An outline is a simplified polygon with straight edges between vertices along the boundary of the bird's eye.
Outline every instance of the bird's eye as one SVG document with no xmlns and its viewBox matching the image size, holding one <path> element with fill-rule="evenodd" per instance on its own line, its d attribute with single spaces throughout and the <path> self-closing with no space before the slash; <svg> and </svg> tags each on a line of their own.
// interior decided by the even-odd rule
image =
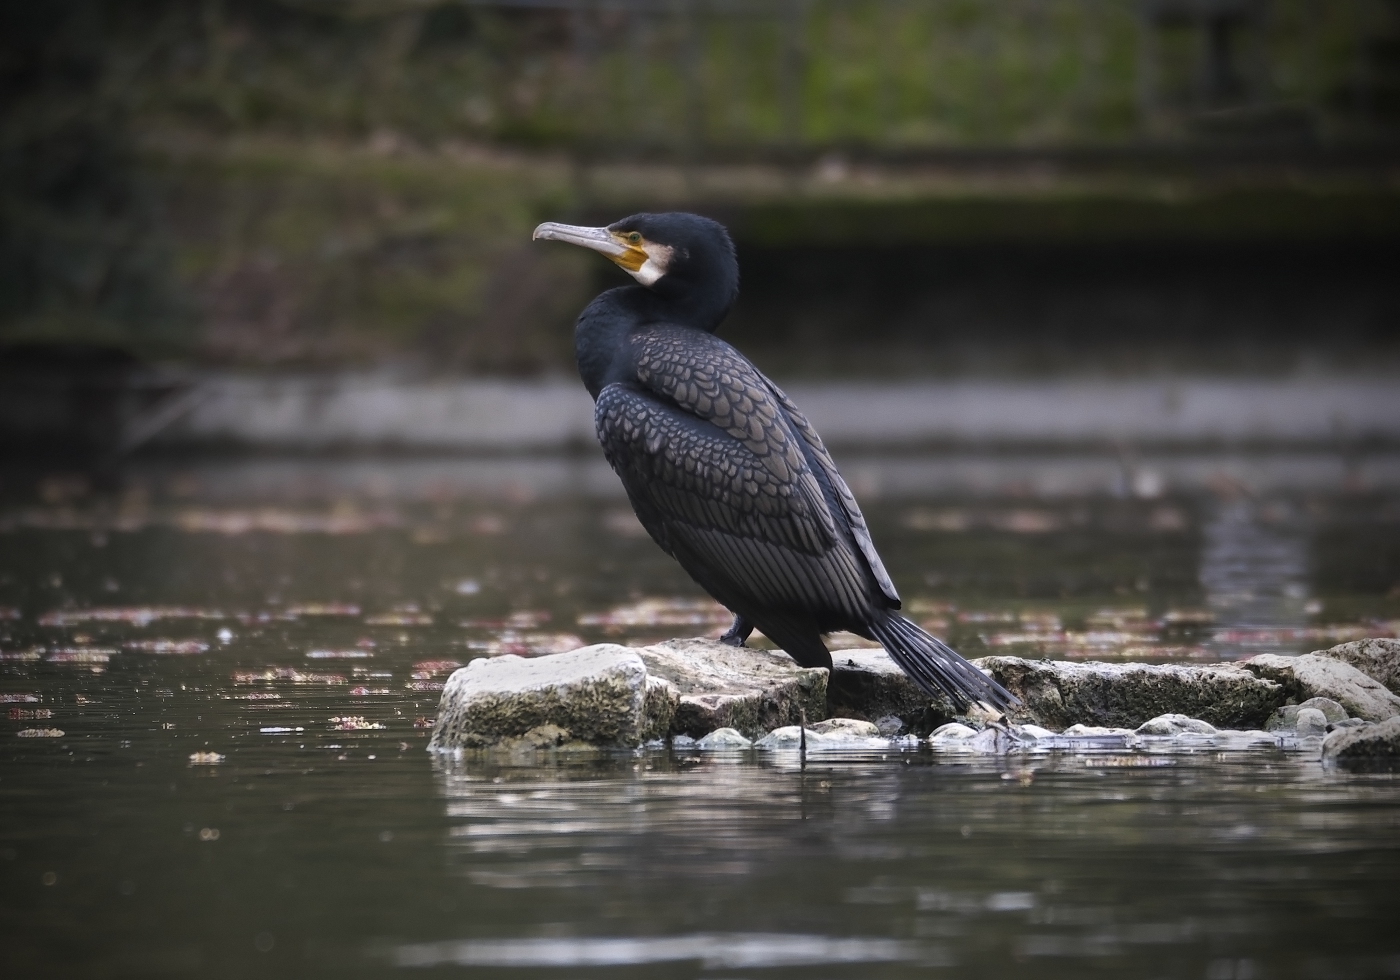
<svg viewBox="0 0 1400 980">
<path fill-rule="evenodd" d="M 642 237 L 639 232 L 633 231 L 626 236 L 628 241 L 633 244 L 637 244 L 641 241 Z"/>
</svg>

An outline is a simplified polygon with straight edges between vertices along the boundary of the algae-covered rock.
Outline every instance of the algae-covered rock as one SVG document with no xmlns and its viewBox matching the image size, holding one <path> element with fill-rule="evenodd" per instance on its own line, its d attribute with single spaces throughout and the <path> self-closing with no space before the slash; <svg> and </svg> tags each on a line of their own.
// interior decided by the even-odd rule
<svg viewBox="0 0 1400 980">
<path fill-rule="evenodd" d="M 1322 758 L 1325 763 L 1344 765 L 1371 765 L 1382 764 L 1388 767 L 1400 766 L 1400 715 L 1378 723 L 1361 726 L 1340 728 L 1328 735 L 1322 744 Z"/>
<path fill-rule="evenodd" d="M 1379 682 L 1349 664 L 1334 658 L 1313 654 L 1290 656 L 1263 654 L 1242 662 L 1240 666 L 1260 677 L 1280 684 L 1288 695 L 1300 701 L 1318 697 L 1327 698 L 1340 704 L 1348 714 L 1371 721 L 1381 721 L 1400 714 L 1400 697 L 1390 691 Z"/>
<path fill-rule="evenodd" d="M 1205 721 L 1219 728 L 1259 728 L 1287 698 L 1282 684 L 1233 665 L 1157 665 L 1086 662 L 1036 661 L 1013 657 L 991 657 L 973 662 L 1023 701 L 1007 715 L 1012 722 L 1038 724 L 1055 730 L 1079 724 L 1092 727 L 1135 728 L 1162 714 L 1179 714 Z"/>
<path fill-rule="evenodd" d="M 1370 638 L 1341 644 L 1325 650 L 1314 651 L 1313 655 L 1341 661 L 1350 665 L 1380 683 L 1393 693 L 1400 694 L 1400 639 L 1380 638 Z"/>
<path fill-rule="evenodd" d="M 665 681 L 675 693 L 674 713 L 669 730 L 697 737 L 723 727 L 733 728 L 749 737 L 757 737 L 773 729 L 802 723 L 804 712 L 808 723 L 826 718 L 828 672 L 823 668 L 802 668 L 781 651 L 733 647 L 716 641 L 701 639 L 679 639 L 633 650 L 651 676 Z"/>
<path fill-rule="evenodd" d="M 565 653 L 535 658 L 508 656 L 475 660 L 452 674 L 444 687 L 429 748 L 440 749 L 486 746 L 521 738 L 545 725 L 567 732 L 571 740 L 601 746 L 637 746 L 647 731 L 656 727 L 644 714 L 649 700 L 647 670 L 639 655 L 614 644 L 602 644 Z"/>
</svg>

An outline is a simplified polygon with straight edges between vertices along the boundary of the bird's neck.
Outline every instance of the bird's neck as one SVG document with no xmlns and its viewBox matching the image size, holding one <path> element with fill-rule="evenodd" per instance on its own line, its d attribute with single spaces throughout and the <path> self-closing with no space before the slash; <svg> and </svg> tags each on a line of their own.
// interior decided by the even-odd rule
<svg viewBox="0 0 1400 980">
<path fill-rule="evenodd" d="M 576 358 L 580 376 L 594 399 L 607 384 L 634 380 L 634 372 L 624 350 L 627 338 L 632 332 L 660 323 L 692 327 L 707 332 L 713 332 L 727 313 L 732 297 L 726 298 L 722 304 L 684 293 L 670 294 L 640 286 L 625 286 L 609 290 L 598 296 L 578 317 L 574 333 Z"/>
</svg>

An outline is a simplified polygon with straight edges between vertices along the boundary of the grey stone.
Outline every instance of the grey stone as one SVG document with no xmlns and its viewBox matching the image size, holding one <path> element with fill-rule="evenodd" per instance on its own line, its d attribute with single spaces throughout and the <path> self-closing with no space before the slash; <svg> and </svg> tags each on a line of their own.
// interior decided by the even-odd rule
<svg viewBox="0 0 1400 980">
<path fill-rule="evenodd" d="M 1323 712 L 1317 709 L 1300 706 L 1295 722 L 1295 730 L 1300 738 L 1325 735 L 1328 727 L 1328 721 Z"/>
<path fill-rule="evenodd" d="M 1325 650 L 1313 651 L 1314 655 L 1337 660 L 1349 664 L 1380 683 L 1393 693 L 1400 694 L 1400 639 L 1380 638 L 1370 638 L 1341 644 Z"/>
<path fill-rule="evenodd" d="M 746 749 L 752 746 L 752 741 L 733 728 L 726 727 L 718 729 L 707 734 L 696 743 L 701 750 L 709 751 Z"/>
<path fill-rule="evenodd" d="M 990 657 L 974 662 L 1021 699 L 1022 705 L 1007 714 L 1014 723 L 1032 723 L 1059 730 L 1078 724 L 1097 727 L 1134 728 L 1159 715 L 1174 713 L 1202 719 L 1218 727 L 1257 728 L 1286 700 L 1283 685 L 1231 664 L 1207 665 L 1166 665 L 1086 663 L 1029 660 L 1013 657 Z"/>
<path fill-rule="evenodd" d="M 810 726 L 809 730 L 824 736 L 836 736 L 846 738 L 858 738 L 867 739 L 880 737 L 881 733 L 877 725 L 869 721 L 846 718 L 834 718 L 819 722 Z"/>
<path fill-rule="evenodd" d="M 1358 727 L 1367 725 L 1371 723 L 1359 718 L 1347 718 L 1334 723 L 1329 727 L 1334 730 Z"/>
<path fill-rule="evenodd" d="M 760 749 L 799 749 L 804 741 L 802 729 L 799 725 L 778 727 L 753 743 L 754 747 Z M 821 741 L 824 737 L 808 728 L 805 737 L 805 741 L 809 749 Z"/>
<path fill-rule="evenodd" d="M 1064 730 L 1061 734 L 1068 737 L 1089 737 L 1122 736 L 1133 734 L 1134 729 L 1113 727 L 1089 726 L 1082 724 L 1076 724 Z"/>
<path fill-rule="evenodd" d="M 670 720 L 670 731 L 698 737 L 722 727 L 734 728 L 748 737 L 755 737 L 776 727 L 799 724 L 804 712 L 809 723 L 825 719 L 827 711 L 827 671 L 823 668 L 802 668 L 783 652 L 751 648 L 738 648 L 707 639 L 679 639 L 633 650 L 651 676 L 665 682 L 674 696 L 674 712 Z"/>
<path fill-rule="evenodd" d="M 897 715 L 886 715 L 876 719 L 875 723 L 880 734 L 891 737 L 899 735 L 906 730 L 907 726 L 902 718 Z"/>
<path fill-rule="evenodd" d="M 953 717 L 956 711 L 951 702 L 943 698 L 932 698 L 918 687 L 894 662 L 882 648 L 870 648 L 833 651 L 833 670 L 829 685 L 829 704 L 833 712 L 863 719 L 876 720 L 884 716 L 897 716 L 907 729 L 916 729 L 925 724 L 926 717 L 945 720 Z"/>
<path fill-rule="evenodd" d="M 1400 717 L 1393 717 L 1382 722 L 1337 730 L 1328 735 L 1322 745 L 1322 758 L 1325 763 L 1344 765 L 1384 764 L 1391 767 L 1400 764 Z"/>
<path fill-rule="evenodd" d="M 1218 733 L 1218 729 L 1210 723 L 1178 713 L 1167 713 L 1146 721 L 1136 729 L 1136 734 L 1156 736 L 1174 736 L 1186 734 L 1195 734 L 1212 735 Z"/>
<path fill-rule="evenodd" d="M 977 730 L 962 724 L 953 722 L 945 724 L 934 730 L 929 737 L 930 741 L 953 741 L 971 738 L 977 734 Z"/>
<path fill-rule="evenodd" d="M 1383 685 L 1349 664 L 1333 658 L 1312 654 L 1293 657 L 1268 654 L 1263 654 L 1242 662 L 1240 666 L 1260 677 L 1280 684 L 1289 696 L 1302 700 L 1318 697 L 1327 698 L 1339 703 L 1348 714 L 1372 721 L 1380 721 L 1400 713 L 1400 697 L 1386 689 Z"/>
<path fill-rule="evenodd" d="M 644 714 L 649 701 L 647 669 L 640 657 L 626 648 L 608 643 L 564 653 L 529 659 L 511 655 L 475 660 L 452 674 L 442 691 L 437 720 L 428 746 L 433 750 L 492 745 L 522 737 L 543 726 L 555 726 L 575 741 L 599 746 L 637 746 L 656 725 Z"/>
<path fill-rule="evenodd" d="M 1347 710 L 1339 703 L 1329 698 L 1321 697 L 1313 697 L 1304 701 L 1297 706 L 1299 710 L 1312 708 L 1321 711 L 1329 723 L 1340 721 L 1348 717 Z"/>
<path fill-rule="evenodd" d="M 1016 729 L 1017 734 L 1036 740 L 1055 736 L 1056 733 L 1042 727 L 1031 724 L 1020 726 Z"/>
<path fill-rule="evenodd" d="M 1296 726 L 1296 719 L 1300 706 L 1296 704 L 1287 704 L 1276 710 L 1265 723 L 1264 727 L 1265 731 L 1292 731 Z"/>
</svg>

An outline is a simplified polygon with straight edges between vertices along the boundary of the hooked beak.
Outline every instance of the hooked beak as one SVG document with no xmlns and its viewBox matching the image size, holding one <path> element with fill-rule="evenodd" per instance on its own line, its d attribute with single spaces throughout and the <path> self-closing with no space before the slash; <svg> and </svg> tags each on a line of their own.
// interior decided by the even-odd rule
<svg viewBox="0 0 1400 980">
<path fill-rule="evenodd" d="M 626 242 L 608 229 L 569 225 L 555 222 L 545 222 L 536 227 L 532 235 L 532 240 L 557 240 L 584 247 L 601 253 L 635 276 L 648 260 L 649 256 L 643 248 Z"/>
</svg>

